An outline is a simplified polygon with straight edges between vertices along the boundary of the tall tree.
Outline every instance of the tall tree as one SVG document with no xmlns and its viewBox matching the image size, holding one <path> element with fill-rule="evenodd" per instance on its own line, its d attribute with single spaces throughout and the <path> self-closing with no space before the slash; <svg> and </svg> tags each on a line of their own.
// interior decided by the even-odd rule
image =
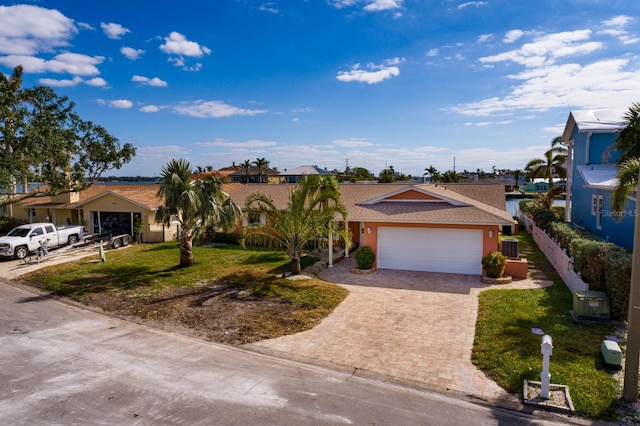
<svg viewBox="0 0 640 426">
<path fill-rule="evenodd" d="M 252 164 L 251 160 L 247 159 L 243 162 L 242 166 L 244 170 L 245 174 L 245 183 L 249 184 L 250 175 L 250 171 Z"/>
<path fill-rule="evenodd" d="M 395 166 L 391 165 L 387 167 L 380 172 L 380 176 L 378 180 L 379 183 L 390 183 L 394 182 L 395 178 L 395 172 L 394 167 Z"/>
<path fill-rule="evenodd" d="M 618 174 L 617 173 L 618 182 L 612 196 L 612 209 L 618 212 L 622 212 L 626 203 L 628 195 L 636 188 L 638 181 L 638 174 L 640 170 L 640 103 L 633 103 L 624 115 L 623 128 L 619 133 L 618 137 L 612 147 L 620 152 L 620 156 L 617 162 Z"/>
<path fill-rule="evenodd" d="M 436 174 L 438 174 L 438 170 L 432 165 L 431 165 L 427 168 L 425 168 L 425 173 L 422 175 L 429 178 L 429 181 L 432 181 Z"/>
<path fill-rule="evenodd" d="M 109 134 L 103 127 L 81 119 L 74 111 L 75 105 L 65 97 L 60 97 L 49 87 L 22 88 L 22 67 L 17 66 L 9 79 L 0 72 L 0 187 L 6 189 L 9 196 L 0 202 L 0 207 L 17 201 L 11 198 L 15 193 L 15 182 L 38 182 L 45 185 L 24 195 L 21 199 L 82 190 L 94 183 L 107 169 L 119 169 L 135 155 L 135 148 L 130 144 L 120 145 L 117 139 Z"/>
<path fill-rule="evenodd" d="M 333 234 L 342 235 L 345 241 L 349 241 L 345 232 L 337 229 L 336 220 L 339 216 L 344 222 L 346 218 L 346 211 L 340 200 L 340 187 L 335 178 L 331 176 L 309 175 L 296 184 L 290 195 L 286 208 L 281 210 L 276 206 L 271 198 L 260 192 L 254 193 L 248 198 L 245 210 L 249 212 L 254 212 L 265 216 L 265 223 L 252 223 L 244 227 L 244 237 L 247 242 L 252 243 L 269 240 L 284 248 L 291 260 L 291 270 L 294 275 L 300 274 L 301 270 L 300 262 L 306 245 L 317 238 L 327 237 Z"/>
<path fill-rule="evenodd" d="M 544 153 L 544 158 L 539 158 L 530 160 L 525 167 L 531 178 L 541 177 L 547 179 L 549 184 L 549 192 L 553 189 L 554 185 L 553 181 L 554 175 L 562 178 L 566 177 L 566 169 L 564 165 L 567 157 L 567 148 L 561 145 L 561 137 L 557 136 L 552 141 L 551 148 Z"/>
<path fill-rule="evenodd" d="M 258 158 L 252 163 L 257 167 L 258 171 L 258 183 L 263 183 L 262 177 L 264 172 L 269 168 L 269 166 L 270 162 L 264 158 Z"/>
<path fill-rule="evenodd" d="M 172 219 L 176 219 L 180 224 L 179 232 L 180 266 L 185 268 L 194 264 L 193 250 L 193 240 L 205 226 L 216 225 L 225 230 L 233 229 L 241 216 L 241 211 L 222 190 L 222 181 L 212 175 L 200 180 L 191 180 L 191 165 L 184 159 L 176 160 L 174 159 L 164 166 L 161 173 L 158 194 L 164 201 L 164 205 L 158 208 L 156 215 L 156 219 L 166 224 L 170 223 Z"/>
</svg>

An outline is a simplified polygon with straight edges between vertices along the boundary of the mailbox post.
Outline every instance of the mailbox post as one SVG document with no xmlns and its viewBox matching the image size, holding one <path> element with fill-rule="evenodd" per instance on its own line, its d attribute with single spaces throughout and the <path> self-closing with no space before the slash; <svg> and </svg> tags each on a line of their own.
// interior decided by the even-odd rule
<svg viewBox="0 0 640 426">
<path fill-rule="evenodd" d="M 551 375 L 549 371 L 549 365 L 550 357 L 552 354 L 552 348 L 553 348 L 551 336 L 545 334 L 542 338 L 541 351 L 543 355 L 543 367 L 541 375 L 541 388 L 540 397 L 546 399 L 550 399 L 550 383 Z"/>
</svg>

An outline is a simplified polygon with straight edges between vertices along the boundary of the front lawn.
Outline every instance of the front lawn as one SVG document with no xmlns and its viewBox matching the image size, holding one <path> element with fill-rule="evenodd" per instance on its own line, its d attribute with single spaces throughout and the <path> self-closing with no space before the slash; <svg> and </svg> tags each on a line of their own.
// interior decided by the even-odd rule
<svg viewBox="0 0 640 426">
<path fill-rule="evenodd" d="M 151 321 L 165 328 L 184 331 L 210 340 L 234 344 L 242 344 L 294 333 L 312 328 L 331 312 L 348 294 L 343 287 L 316 279 L 295 280 L 281 278 L 282 273 L 290 270 L 290 261 L 282 251 L 251 248 L 243 249 L 235 244 L 216 247 L 194 247 L 195 264 L 188 268 L 179 268 L 179 251 L 175 242 L 170 243 L 137 245 L 105 253 L 107 262 L 103 263 L 96 257 L 82 259 L 72 264 L 64 264 L 42 269 L 21 278 L 27 283 L 39 288 L 121 316 Z M 316 259 L 304 257 L 302 267 L 312 264 Z"/>
<path fill-rule="evenodd" d="M 576 323 L 568 313 L 572 308 L 572 294 L 553 269 L 527 233 L 519 235 L 520 252 L 526 250 L 531 269 L 535 269 L 537 274 L 547 274 L 547 278 L 554 280 L 554 286 L 538 290 L 492 290 L 482 292 L 479 297 L 479 309 L 472 360 L 475 365 L 509 392 L 522 394 L 523 380 L 539 381 L 542 367 L 541 336 L 534 334 L 531 329 L 538 327 L 553 338 L 553 353 L 550 359 L 551 382 L 570 386 L 570 394 L 577 412 L 590 418 L 611 420 L 614 414 L 619 398 L 618 382 L 614 377 L 615 372 L 604 367 L 600 353 L 600 346 L 603 339 L 616 331 L 610 324 Z"/>
</svg>

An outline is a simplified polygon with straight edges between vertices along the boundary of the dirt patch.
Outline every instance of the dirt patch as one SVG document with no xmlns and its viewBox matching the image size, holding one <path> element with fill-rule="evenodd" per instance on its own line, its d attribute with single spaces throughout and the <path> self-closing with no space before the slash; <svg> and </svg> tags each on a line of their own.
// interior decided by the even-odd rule
<svg viewBox="0 0 640 426">
<path fill-rule="evenodd" d="M 113 315 L 132 321 L 171 331 L 175 331 L 212 341 L 235 345 L 240 345 L 302 331 L 314 327 L 327 313 L 314 313 L 314 309 L 296 306 L 278 299 L 256 296 L 251 292 L 211 281 L 198 283 L 195 287 L 183 288 L 164 288 L 160 294 L 150 294 L 143 288 L 118 293 L 100 292 L 87 295 L 81 303 L 98 308 Z"/>
</svg>

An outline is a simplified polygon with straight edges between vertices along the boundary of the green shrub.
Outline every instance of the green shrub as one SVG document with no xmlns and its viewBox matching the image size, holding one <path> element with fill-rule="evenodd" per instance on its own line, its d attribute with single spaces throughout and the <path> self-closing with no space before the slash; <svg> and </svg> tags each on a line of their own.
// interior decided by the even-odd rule
<svg viewBox="0 0 640 426">
<path fill-rule="evenodd" d="M 624 249 L 620 247 L 615 246 L 607 252 L 605 258 L 605 262 L 607 266 L 605 272 L 605 290 L 610 298 L 612 318 L 619 320 L 626 320 L 628 315 L 629 299 L 631 277 L 632 259 L 632 255 Z"/>
<path fill-rule="evenodd" d="M 215 232 L 213 236 L 213 241 L 217 243 L 235 244 L 239 244 L 239 239 L 240 241 L 241 235 L 240 234 L 230 233 L 219 232 Z"/>
<path fill-rule="evenodd" d="M 551 223 L 559 220 L 556 215 L 552 212 L 548 210 L 538 209 L 532 210 L 532 215 L 533 219 L 537 226 L 543 230 L 548 233 L 550 228 Z"/>
<path fill-rule="evenodd" d="M 355 251 L 354 256 L 356 260 L 357 268 L 360 269 L 368 269 L 372 268 L 375 260 L 375 254 L 371 248 L 367 246 L 361 246 Z"/>
<path fill-rule="evenodd" d="M 486 273 L 487 277 L 492 278 L 498 278 L 502 276 L 506 267 L 507 259 L 502 253 L 498 251 L 493 252 L 488 254 L 482 258 L 482 266 Z"/>
<path fill-rule="evenodd" d="M 23 224 L 27 223 L 26 221 L 13 218 L 2 217 L 1 219 L 0 217 L 0 236 L 4 236 L 5 235 L 14 228 Z"/>
</svg>

